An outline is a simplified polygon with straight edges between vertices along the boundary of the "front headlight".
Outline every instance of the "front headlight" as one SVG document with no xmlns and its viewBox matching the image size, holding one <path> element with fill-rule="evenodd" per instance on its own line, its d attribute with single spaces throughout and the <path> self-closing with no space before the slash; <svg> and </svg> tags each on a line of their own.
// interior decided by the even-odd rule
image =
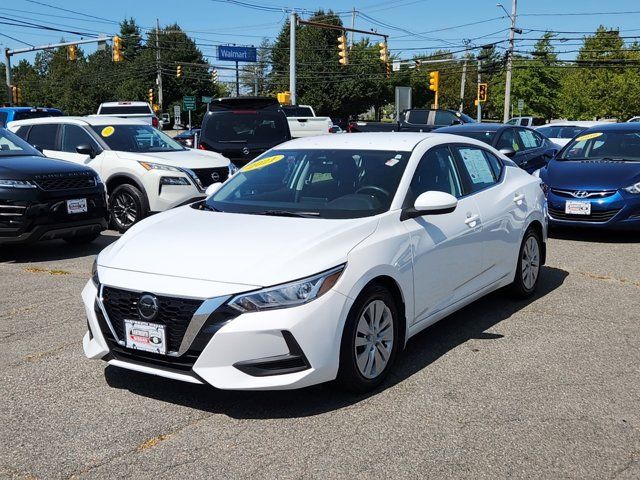
<svg viewBox="0 0 640 480">
<path fill-rule="evenodd" d="M 629 193 L 636 194 L 640 194 L 640 182 L 639 182 L 623 189 Z"/>
<path fill-rule="evenodd" d="M 0 188 L 19 188 L 32 189 L 37 187 L 29 181 L 23 180 L 18 180 L 0 179 Z"/>
<path fill-rule="evenodd" d="M 175 167 L 167 165 L 148 162 L 144 162 L 141 161 L 137 162 L 147 170 L 161 170 L 178 172 L 182 172 L 183 170 L 177 167 Z"/>
<path fill-rule="evenodd" d="M 229 306 L 242 313 L 293 307 L 307 303 L 320 297 L 334 286 L 344 269 L 344 264 L 337 267 L 310 277 L 285 284 L 266 288 L 261 290 L 239 295 L 235 297 L 229 302 Z"/>
<path fill-rule="evenodd" d="M 183 177 L 169 177 L 163 176 L 160 180 L 161 185 L 190 185 L 190 184 L 187 178 Z"/>
<path fill-rule="evenodd" d="M 238 167 L 232 162 L 231 162 L 228 164 L 229 176 L 230 177 L 235 174 L 238 170 Z"/>
<path fill-rule="evenodd" d="M 99 287 L 100 282 L 99 281 L 98 271 L 97 264 L 97 258 L 95 258 L 93 263 L 91 273 L 91 279 L 94 285 L 94 286 Z"/>
</svg>

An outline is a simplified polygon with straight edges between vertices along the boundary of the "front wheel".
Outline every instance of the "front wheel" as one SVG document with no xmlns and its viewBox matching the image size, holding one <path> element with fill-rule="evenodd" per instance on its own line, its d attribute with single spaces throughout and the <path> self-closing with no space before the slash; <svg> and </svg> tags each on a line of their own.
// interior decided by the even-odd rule
<svg viewBox="0 0 640 480">
<path fill-rule="evenodd" d="M 381 286 L 372 286 L 363 291 L 354 304 L 348 316 L 343 333 L 340 355 L 340 365 L 337 377 L 337 382 L 343 389 L 358 393 L 362 393 L 375 389 L 385 378 L 395 358 L 400 339 L 398 335 L 399 316 L 397 304 L 395 299 L 388 290 Z"/>
<path fill-rule="evenodd" d="M 541 265 L 541 256 L 542 248 L 541 239 L 538 233 L 530 227 L 525 234 L 519 252 L 518 262 L 515 277 L 513 282 L 510 286 L 510 290 L 513 295 L 519 298 L 528 298 L 532 296 L 537 288 L 539 281 Z"/>
<path fill-rule="evenodd" d="M 136 223 L 144 218 L 147 213 L 144 196 L 140 190 L 134 186 L 129 184 L 124 184 L 115 188 L 109 196 L 109 208 L 111 215 L 111 222 L 113 227 L 121 233 L 124 233 Z"/>
</svg>

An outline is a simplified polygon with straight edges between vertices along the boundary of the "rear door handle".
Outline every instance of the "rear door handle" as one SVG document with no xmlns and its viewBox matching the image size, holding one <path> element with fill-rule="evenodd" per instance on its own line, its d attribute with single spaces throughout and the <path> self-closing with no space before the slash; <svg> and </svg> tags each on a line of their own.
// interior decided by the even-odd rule
<svg viewBox="0 0 640 480">
<path fill-rule="evenodd" d="M 513 203 L 519 204 L 525 200 L 525 194 L 516 194 L 513 200 L 515 202 Z"/>
<path fill-rule="evenodd" d="M 465 221 L 465 224 L 472 228 L 475 227 L 479 219 L 480 218 L 478 214 L 474 214 L 469 216 L 468 216 Z"/>
</svg>

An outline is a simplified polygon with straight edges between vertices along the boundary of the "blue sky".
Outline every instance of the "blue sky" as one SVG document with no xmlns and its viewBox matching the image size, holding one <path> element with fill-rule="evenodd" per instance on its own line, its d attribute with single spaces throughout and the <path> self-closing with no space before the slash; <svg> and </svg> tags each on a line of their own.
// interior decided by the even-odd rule
<svg viewBox="0 0 640 480">
<path fill-rule="evenodd" d="M 117 21 L 133 16 L 141 27 L 153 27 L 157 17 L 162 25 L 176 22 L 202 45 L 201 49 L 215 64 L 215 44 L 258 45 L 262 38 L 272 38 L 278 33 L 289 9 L 293 7 L 305 14 L 320 7 L 340 12 L 346 25 L 351 25 L 351 8 L 357 9 L 356 28 L 388 34 L 391 52 L 407 59 L 418 52 L 442 48 L 459 50 L 464 39 L 472 39 L 478 45 L 507 39 L 509 21 L 503 10 L 496 7 L 497 0 L 365 0 L 361 1 L 271 0 L 195 0 L 180 2 L 161 0 L 11 0 L 3 0 L 0 10 L 1 21 L 22 24 L 26 22 L 79 32 L 113 34 L 118 31 Z M 546 29 L 571 33 L 558 34 L 568 40 L 556 43 L 565 58 L 573 58 L 583 32 L 593 31 L 598 25 L 619 28 L 624 36 L 640 36 L 640 1 L 631 0 L 518 0 L 518 27 L 523 29 L 523 38 L 536 38 Z M 0 33 L 16 39 L 0 35 L 0 48 L 21 48 L 26 43 L 36 45 L 59 41 L 61 37 L 71 41 L 82 37 L 73 34 L 0 24 Z M 518 49 L 528 51 L 533 41 L 519 40 Z M 238 1 L 259 7 L 248 8 L 233 3 Z M 506 9 L 511 10 L 511 0 L 501 0 Z M 32 53 L 14 59 L 33 59 Z"/>
</svg>

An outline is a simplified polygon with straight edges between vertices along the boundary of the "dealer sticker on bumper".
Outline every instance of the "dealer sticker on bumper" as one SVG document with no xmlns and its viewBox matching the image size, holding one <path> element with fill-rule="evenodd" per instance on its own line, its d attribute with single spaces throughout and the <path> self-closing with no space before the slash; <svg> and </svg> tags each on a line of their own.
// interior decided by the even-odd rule
<svg viewBox="0 0 640 480">
<path fill-rule="evenodd" d="M 565 208 L 565 213 L 573 215 L 591 215 L 591 202 L 571 201 L 566 201 Z"/>
<path fill-rule="evenodd" d="M 67 210 L 69 214 L 84 213 L 88 211 L 87 206 L 87 201 L 86 197 L 81 199 L 67 200 Z"/>
<path fill-rule="evenodd" d="M 165 326 L 157 324 L 125 319 L 126 347 L 139 350 L 162 354 L 166 354 L 166 341 Z"/>
</svg>

